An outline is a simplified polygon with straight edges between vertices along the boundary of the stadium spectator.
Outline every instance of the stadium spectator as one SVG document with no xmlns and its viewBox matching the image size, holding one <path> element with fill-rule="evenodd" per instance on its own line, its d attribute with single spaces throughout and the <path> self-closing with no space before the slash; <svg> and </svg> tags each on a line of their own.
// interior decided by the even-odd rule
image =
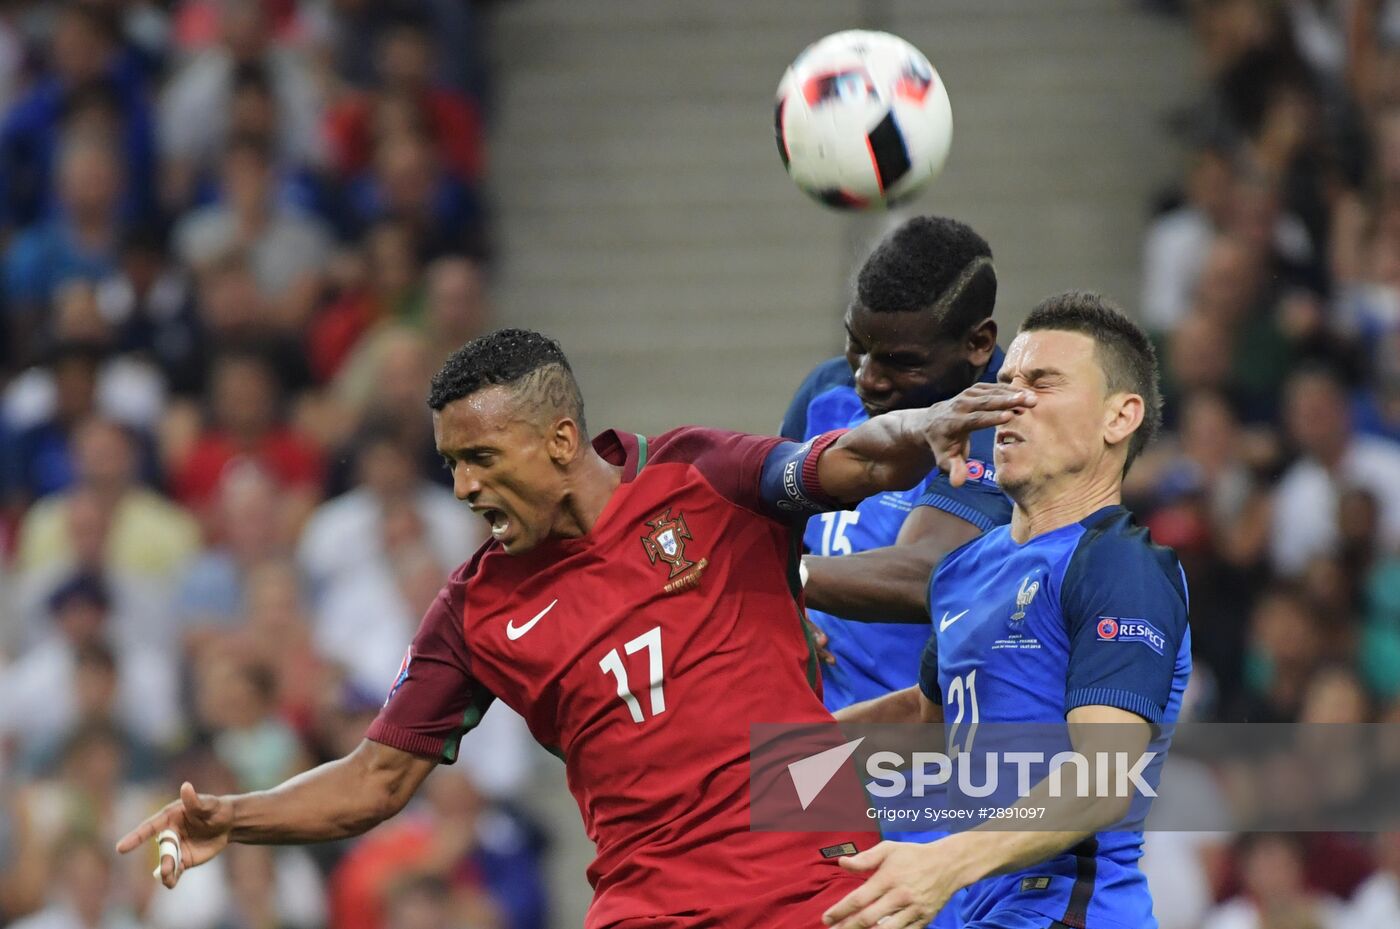
<svg viewBox="0 0 1400 929">
<path fill-rule="evenodd" d="M 140 357 L 117 351 L 116 333 L 102 312 L 96 287 L 88 281 L 73 279 L 62 284 L 54 295 L 52 329 L 53 345 L 74 344 L 89 346 L 99 357 L 93 401 L 104 414 L 138 431 L 150 432 L 162 414 L 166 398 L 165 382 L 159 369 Z M 26 425 L 53 416 L 56 388 L 53 374 L 41 366 L 34 366 L 15 377 L 5 395 L 5 409 L 13 422 Z"/>
<path fill-rule="evenodd" d="M 109 857 L 105 842 L 87 833 L 75 832 L 57 844 L 47 856 L 50 863 L 40 870 L 51 877 L 41 884 L 53 888 L 52 899 L 43 910 L 9 924 L 14 929 L 140 929 L 140 924 L 122 904 L 113 873 L 118 867 Z"/>
<path fill-rule="evenodd" d="M 421 131 L 398 132 L 375 140 L 372 171 L 351 185 L 348 194 L 353 222 L 357 230 L 363 231 L 383 219 L 392 219 L 405 224 L 411 230 L 416 254 L 428 260 L 449 253 L 485 254 L 487 247 L 485 232 L 485 210 L 479 193 L 447 170 L 429 139 Z"/>
<path fill-rule="evenodd" d="M 1278 584 L 1262 592 L 1255 601 L 1248 623 L 1248 646 L 1244 671 L 1244 691 L 1235 706 L 1227 708 L 1224 718 L 1244 722 L 1293 722 L 1297 720 L 1310 676 L 1322 663 L 1320 656 L 1323 645 L 1318 627 L 1305 597 L 1294 587 Z"/>
<path fill-rule="evenodd" d="M 425 330 L 433 351 L 429 366 L 440 366 L 454 346 L 463 344 L 487 331 L 491 313 L 487 297 L 487 285 L 485 271 L 479 263 L 467 257 L 447 255 L 435 260 L 427 269 L 425 276 L 425 299 L 424 316 Z"/>
<path fill-rule="evenodd" d="M 1356 928 L 1400 925 L 1400 833 L 1390 832 L 1377 835 L 1374 840 L 1378 870 L 1364 882 L 1354 895 L 1348 915 L 1348 926 Z"/>
<path fill-rule="evenodd" d="M 160 103 L 160 139 L 164 201 L 168 207 L 182 208 L 188 205 L 202 174 L 213 170 L 227 141 L 235 75 L 240 66 L 260 65 L 266 69 L 278 103 L 280 131 L 275 142 L 280 162 L 289 165 L 315 165 L 321 162 L 319 94 L 307 63 L 297 50 L 272 44 L 272 26 L 264 3 L 222 1 L 217 4 L 221 44 L 198 53 L 174 76 L 164 90 Z"/>
<path fill-rule="evenodd" d="M 276 677 L 270 667 L 249 657 L 244 650 L 231 643 L 202 652 L 195 669 L 196 714 L 199 725 L 209 734 L 216 757 L 233 772 L 240 790 L 262 790 L 274 785 L 305 767 L 305 755 L 294 731 L 277 714 Z"/>
<path fill-rule="evenodd" d="M 444 568 L 427 544 L 423 522 L 412 500 L 395 500 L 379 515 L 375 548 L 383 552 L 380 559 L 364 561 L 355 572 L 343 573 L 321 598 L 315 621 L 315 641 L 319 652 L 344 667 L 350 683 L 371 692 L 386 681 L 392 682 L 421 616 L 437 595 Z"/>
<path fill-rule="evenodd" d="M 197 269 L 236 248 L 246 253 L 264 298 L 274 304 L 278 318 L 294 326 L 304 320 L 320 290 L 320 270 L 330 256 L 331 234 L 317 221 L 277 201 L 274 189 L 274 170 L 268 145 L 256 137 L 234 137 L 224 151 L 222 169 L 222 201 L 188 213 L 174 229 L 174 250 L 187 265 Z"/>
<path fill-rule="evenodd" d="M 1307 883 L 1302 846 L 1296 837 L 1283 834 L 1250 834 L 1239 842 L 1241 876 L 1244 894 L 1212 910 L 1202 924 L 1202 929 L 1267 929 L 1280 925 L 1310 926 L 1316 929 L 1347 929 L 1344 909 L 1339 900 L 1312 890 Z"/>
<path fill-rule="evenodd" d="M 1156 333 L 1173 330 L 1190 308 L 1193 291 L 1211 242 L 1222 224 L 1228 201 L 1231 170 L 1227 155 L 1219 150 L 1204 148 L 1194 154 L 1186 182 L 1185 201 L 1175 209 L 1156 218 L 1147 232 L 1144 249 L 1142 309 L 1145 323 Z"/>
<path fill-rule="evenodd" d="M 7 711 L 0 720 L 4 732 L 18 736 L 24 743 L 68 729 L 77 715 L 74 681 L 78 650 L 88 644 L 107 641 L 112 632 L 108 620 L 114 604 L 106 583 L 96 575 L 85 573 L 72 576 L 54 590 L 48 598 L 50 626 L 46 634 L 15 661 L 0 670 L 0 696 Z M 156 650 L 121 647 L 113 648 L 118 664 L 117 718 L 142 740 L 157 746 L 167 745 L 177 734 L 181 723 L 176 697 L 175 671 L 168 656 Z"/>
<path fill-rule="evenodd" d="M 370 166 L 374 139 L 386 137 L 386 121 L 407 122 L 402 128 L 423 132 L 432 141 L 442 162 L 460 180 L 473 185 L 480 180 L 483 168 L 483 141 L 479 115 L 473 102 L 460 91 L 438 83 L 433 36 L 426 21 L 405 18 L 387 27 L 377 39 L 376 63 L 380 86 L 372 93 L 348 94 L 328 111 L 326 128 L 334 168 L 345 178 L 355 177 Z"/>
<path fill-rule="evenodd" d="M 45 733 L 29 742 L 20 760 L 19 769 L 34 777 L 50 775 L 57 768 L 74 734 L 92 731 L 110 732 L 121 741 L 125 765 L 123 776 L 126 781 L 146 782 L 155 775 L 158 751 L 118 718 L 119 677 L 116 654 L 103 641 L 93 640 L 79 645 L 75 651 L 73 680 L 74 720 L 67 729 Z"/>
<path fill-rule="evenodd" d="M 203 321 L 196 315 L 192 281 L 167 252 L 164 237 L 152 226 L 133 228 L 122 240 L 117 270 L 99 283 L 96 294 L 100 316 L 111 325 L 114 350 L 156 366 L 167 388 L 178 396 L 189 397 L 203 390 L 200 355 L 205 339 Z"/>
<path fill-rule="evenodd" d="M 382 565 L 395 554 L 383 535 L 382 526 L 388 515 L 405 507 L 412 510 L 423 530 L 422 538 L 440 565 L 457 564 L 467 560 L 485 538 L 484 526 L 443 487 L 426 482 L 417 471 L 415 458 L 401 442 L 401 429 L 391 421 L 379 420 L 368 423 L 351 444 L 356 456 L 356 482 L 353 489 L 319 506 L 308 521 L 298 544 L 297 560 L 313 589 L 323 593 L 338 582 L 348 581 L 359 573 Z M 346 538 L 358 538 L 370 543 L 354 547 L 343 544 Z"/>
<path fill-rule="evenodd" d="M 1288 434 L 1302 456 L 1284 473 L 1277 489 L 1270 553 L 1276 570 L 1285 575 L 1299 575 L 1312 557 L 1335 549 L 1340 540 L 1336 514 L 1340 492 L 1349 485 L 1364 488 L 1377 498 L 1379 513 L 1379 536 L 1388 547 L 1400 546 L 1400 486 L 1393 478 L 1400 470 L 1400 445 L 1380 438 L 1355 434 L 1350 425 L 1346 397 L 1340 381 L 1323 370 L 1305 370 L 1291 377 L 1284 397 Z"/>
<path fill-rule="evenodd" d="M 384 35 L 404 20 L 425 24 L 435 44 L 436 78 L 480 100 L 485 80 L 477 6 L 449 0 L 394 0 L 387 2 L 372 0 L 329 0 L 326 27 L 327 53 L 337 77 L 352 89 L 374 88 L 382 78 L 376 52 Z"/>
<path fill-rule="evenodd" d="M 75 278 L 96 282 L 115 271 L 122 226 L 118 210 L 122 170 L 110 149 L 101 140 L 86 138 L 67 139 L 57 160 L 59 212 L 20 233 L 5 255 L 4 280 L 11 326 L 17 345 L 31 345 L 34 333 L 48 334 L 51 321 L 46 316 L 49 304 L 61 284 Z"/>
<path fill-rule="evenodd" d="M 325 690 L 341 681 L 337 668 L 316 648 L 302 582 L 294 567 L 286 561 L 264 562 L 249 573 L 245 586 L 247 604 L 239 637 L 254 659 L 270 667 L 273 672 L 278 703 L 277 714 L 296 730 L 304 741 L 313 735 L 321 700 Z"/>
<path fill-rule="evenodd" d="M 92 500 L 103 509 L 107 524 L 105 565 L 114 569 L 167 579 L 198 551 L 200 543 L 199 527 L 189 514 L 139 482 L 139 451 L 134 438 L 119 425 L 109 420 L 89 419 L 75 429 L 72 441 L 77 487 L 90 492 Z M 72 491 L 43 498 L 29 509 L 20 529 L 15 565 L 22 573 L 74 562 L 77 545 L 71 534 L 72 524 L 67 512 L 72 503 Z"/>
<path fill-rule="evenodd" d="M 365 233 L 363 253 L 347 257 L 343 267 L 340 293 L 316 318 L 308 331 L 307 346 L 313 377 L 322 383 L 332 380 L 351 359 L 368 351 L 360 345 L 367 333 L 378 326 L 416 320 L 421 316 L 422 295 L 419 277 L 420 269 L 410 231 L 403 223 L 383 220 Z"/>
<path fill-rule="evenodd" d="M 543 929 L 545 924 L 539 838 L 530 825 L 505 808 L 489 803 L 462 772 L 442 768 L 428 777 L 422 801 L 357 845 L 331 876 L 332 923 L 343 929 L 389 929 L 399 923 L 386 921 L 386 915 L 399 921 L 419 914 L 405 911 L 404 902 L 395 891 L 397 883 L 429 875 L 452 893 L 445 900 L 438 896 L 434 912 L 446 907 L 450 924 L 480 925 L 502 929 Z"/>
<path fill-rule="evenodd" d="M 57 207 L 71 209 L 62 196 L 55 202 L 55 174 L 62 174 L 60 153 L 84 127 L 91 128 L 89 119 L 97 110 L 105 130 L 95 140 L 115 152 L 112 159 L 120 171 L 121 190 L 127 219 L 150 216 L 155 166 L 154 118 L 145 95 L 145 75 L 138 61 L 122 47 L 115 13 L 99 3 L 68 2 L 59 8 L 49 48 L 47 73 L 9 110 L 0 126 L 0 228 L 11 229 L 30 225 L 51 216 Z"/>
<path fill-rule="evenodd" d="M 411 449 L 421 477 L 451 486 L 434 442 L 431 416 L 423 409 L 421 389 L 424 373 L 432 371 L 430 346 L 424 335 L 408 327 L 396 326 L 369 340 L 345 366 L 331 386 L 332 395 L 354 424 L 381 418 L 399 424 L 404 448 Z"/>
<path fill-rule="evenodd" d="M 303 347 L 304 334 L 297 321 L 280 317 L 273 302 L 265 299 L 257 283 L 250 257 L 243 250 L 233 249 L 211 261 L 197 276 L 197 311 L 205 339 L 194 354 L 204 374 L 204 387 L 208 388 L 210 371 L 215 367 L 215 356 L 233 346 L 242 349 L 255 350 L 272 360 L 283 385 L 290 390 L 301 390 L 312 384 Z"/>
<path fill-rule="evenodd" d="M 234 629 L 247 610 L 246 596 L 252 574 L 262 565 L 284 559 L 290 550 L 290 529 L 278 519 L 278 484 L 262 467 L 246 461 L 241 466 L 233 467 L 219 482 L 208 525 L 211 534 L 207 547 L 186 567 L 178 583 L 174 608 L 188 648 L 208 632 Z"/>
<path fill-rule="evenodd" d="M 278 378 L 268 361 L 255 351 L 229 352 L 217 358 L 211 375 L 209 424 L 190 446 L 172 461 L 171 482 L 175 498 L 196 511 L 203 511 L 212 500 L 230 462 L 245 457 L 259 464 L 273 477 L 284 493 L 282 515 L 290 525 L 298 525 L 319 498 L 323 464 L 319 450 L 284 423 L 281 408 L 284 400 Z"/>
<path fill-rule="evenodd" d="M 12 491 L 23 504 L 66 488 L 73 483 L 75 469 L 70 442 L 71 433 L 77 424 L 98 413 L 97 392 L 100 366 L 104 353 L 100 347 L 88 343 L 68 342 L 55 345 L 48 351 L 42 372 L 51 387 L 51 407 L 25 410 L 12 393 L 7 399 L 6 417 L 16 434 L 4 451 Z M 11 390 L 21 385 L 12 382 Z"/>
</svg>

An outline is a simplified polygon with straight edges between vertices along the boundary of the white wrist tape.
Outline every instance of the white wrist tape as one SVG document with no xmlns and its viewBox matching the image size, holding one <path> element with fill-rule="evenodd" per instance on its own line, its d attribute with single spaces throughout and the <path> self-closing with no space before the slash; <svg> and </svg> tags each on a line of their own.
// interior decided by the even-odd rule
<svg viewBox="0 0 1400 929">
<path fill-rule="evenodd" d="M 800 584 L 804 589 L 809 579 L 809 571 L 804 557 L 799 558 L 799 572 Z"/>
<path fill-rule="evenodd" d="M 182 859 L 178 834 L 173 829 L 165 829 L 160 832 L 157 838 L 158 842 L 158 863 L 153 873 L 154 878 L 161 879 L 161 865 L 167 856 L 173 857 L 175 872 L 178 875 L 182 869 Z"/>
</svg>

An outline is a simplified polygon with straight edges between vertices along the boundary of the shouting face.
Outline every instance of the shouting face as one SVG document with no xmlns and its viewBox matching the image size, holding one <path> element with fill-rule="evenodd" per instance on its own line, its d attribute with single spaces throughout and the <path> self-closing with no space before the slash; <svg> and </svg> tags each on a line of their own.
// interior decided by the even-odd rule
<svg viewBox="0 0 1400 929">
<path fill-rule="evenodd" d="M 433 414 L 435 441 L 453 476 L 455 495 L 488 521 L 492 536 L 512 555 L 530 551 L 552 533 L 566 492 L 565 467 L 576 451 L 581 434 L 573 420 L 547 418 L 504 386 L 491 386 L 450 403 Z"/>
</svg>

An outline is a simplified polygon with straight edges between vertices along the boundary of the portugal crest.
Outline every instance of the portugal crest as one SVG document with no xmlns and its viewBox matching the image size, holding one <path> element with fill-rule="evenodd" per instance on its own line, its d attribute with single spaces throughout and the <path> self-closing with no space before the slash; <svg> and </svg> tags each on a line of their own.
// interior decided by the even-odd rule
<svg viewBox="0 0 1400 929">
<path fill-rule="evenodd" d="M 641 539 L 650 563 L 654 565 L 659 561 L 669 566 L 668 582 L 665 588 L 666 592 L 672 592 L 693 586 L 698 583 L 700 574 L 708 563 L 706 558 L 697 563 L 685 558 L 685 544 L 693 538 L 686 524 L 683 514 L 678 512 L 673 520 L 668 506 L 645 524 L 651 531 Z"/>
</svg>

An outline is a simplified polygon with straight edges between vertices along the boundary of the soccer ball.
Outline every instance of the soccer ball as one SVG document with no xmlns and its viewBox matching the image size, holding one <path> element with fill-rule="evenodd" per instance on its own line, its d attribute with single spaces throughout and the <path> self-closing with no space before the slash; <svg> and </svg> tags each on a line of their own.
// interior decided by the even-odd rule
<svg viewBox="0 0 1400 929">
<path fill-rule="evenodd" d="M 911 196 L 941 171 L 951 145 L 952 117 L 949 98 L 942 81 L 925 56 L 905 40 L 885 32 L 854 30 L 831 34 L 806 48 L 787 70 L 778 86 L 775 119 L 777 147 L 788 173 L 801 189 L 829 206 L 847 209 L 881 209 Z"/>
</svg>

